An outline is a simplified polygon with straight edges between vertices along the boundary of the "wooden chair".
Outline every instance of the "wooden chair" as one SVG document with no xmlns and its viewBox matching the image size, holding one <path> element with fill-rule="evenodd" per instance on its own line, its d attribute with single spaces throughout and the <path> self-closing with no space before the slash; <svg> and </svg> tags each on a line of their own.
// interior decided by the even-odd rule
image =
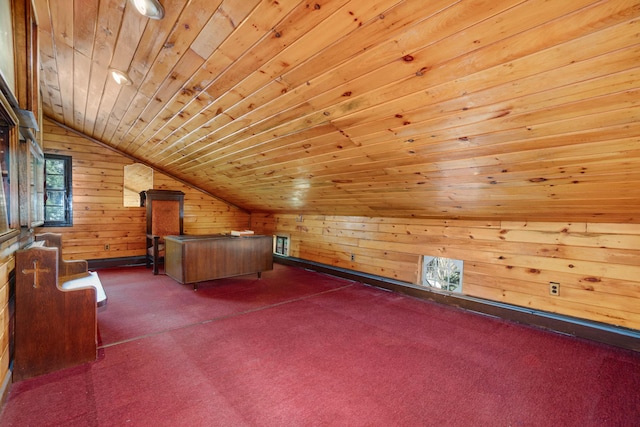
<svg viewBox="0 0 640 427">
<path fill-rule="evenodd" d="M 153 264 L 153 274 L 158 275 L 158 267 L 160 260 L 164 260 L 165 254 L 165 248 L 164 237 L 170 235 L 183 235 L 183 215 L 184 193 L 180 191 L 164 190 L 148 190 L 144 192 L 143 202 L 146 207 L 147 216 L 146 255 L 146 264 L 148 269 Z"/>
</svg>

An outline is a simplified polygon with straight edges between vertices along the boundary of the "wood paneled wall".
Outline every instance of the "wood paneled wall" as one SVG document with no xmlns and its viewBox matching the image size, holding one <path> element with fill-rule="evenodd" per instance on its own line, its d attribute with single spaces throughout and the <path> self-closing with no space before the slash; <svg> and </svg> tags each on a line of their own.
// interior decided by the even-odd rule
<svg viewBox="0 0 640 427">
<path fill-rule="evenodd" d="M 72 156 L 73 202 L 73 227 L 42 228 L 36 231 L 48 231 L 62 233 L 64 246 L 63 253 L 65 259 L 102 259 L 141 256 L 145 254 L 146 211 L 143 207 L 123 207 L 123 177 L 125 165 L 132 164 L 132 160 L 89 139 L 46 120 L 44 126 L 44 152 Z M 154 172 L 154 189 L 179 190 L 185 192 L 184 221 L 184 231 L 188 234 L 209 234 L 229 231 L 233 229 L 247 229 L 251 218 L 249 214 L 160 173 Z M 104 248 L 108 243 L 109 251 Z"/>
<path fill-rule="evenodd" d="M 328 216 L 312 216 L 261 214 L 253 213 L 251 226 L 256 232 L 269 234 L 282 233 L 290 235 L 290 256 L 417 284 L 419 280 L 421 255 L 441 256 L 464 260 L 463 294 L 471 296 L 640 330 L 640 224 L 479 221 L 441 220 Z M 560 296 L 550 296 L 549 282 L 560 282 Z"/>
<path fill-rule="evenodd" d="M 6 390 L 6 384 L 2 383 L 10 380 L 8 375 L 10 360 L 11 359 L 10 350 L 11 330 L 9 326 L 11 321 L 11 313 L 9 297 L 10 295 L 10 273 L 15 269 L 15 258 L 14 253 L 18 245 L 12 245 L 16 240 L 3 243 L 0 247 L 0 343 L 0 390 Z M 0 405 L 2 402 L 2 393 L 0 393 Z"/>
</svg>

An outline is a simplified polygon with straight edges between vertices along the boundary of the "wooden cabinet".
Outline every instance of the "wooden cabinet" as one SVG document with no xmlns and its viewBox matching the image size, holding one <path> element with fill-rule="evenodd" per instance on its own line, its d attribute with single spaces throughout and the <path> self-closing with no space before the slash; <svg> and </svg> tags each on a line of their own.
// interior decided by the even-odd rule
<svg viewBox="0 0 640 427">
<path fill-rule="evenodd" d="M 182 284 L 193 282 L 195 290 L 198 282 L 228 277 L 257 273 L 273 269 L 273 258 L 272 253 L 273 241 L 271 236 L 256 235 L 239 237 L 224 235 L 192 236 L 182 235 L 184 236 L 166 236 L 165 241 L 166 246 L 165 265 L 165 273 Z"/>
</svg>

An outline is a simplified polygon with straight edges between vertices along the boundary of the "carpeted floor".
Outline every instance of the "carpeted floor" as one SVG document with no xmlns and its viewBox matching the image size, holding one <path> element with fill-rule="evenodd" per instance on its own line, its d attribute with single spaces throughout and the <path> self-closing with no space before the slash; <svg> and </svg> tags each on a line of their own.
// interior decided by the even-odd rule
<svg viewBox="0 0 640 427">
<path fill-rule="evenodd" d="M 202 283 L 197 292 L 162 275 L 154 276 L 144 268 L 112 269 L 98 272 L 110 300 L 105 310 L 99 311 L 100 349 L 97 361 L 14 384 L 0 419 L 1 426 L 438 426 L 634 426 L 640 419 L 640 354 L 551 333 L 423 301 L 293 267 L 276 265 L 274 271 L 263 273 L 262 278 L 247 276 Z"/>
</svg>

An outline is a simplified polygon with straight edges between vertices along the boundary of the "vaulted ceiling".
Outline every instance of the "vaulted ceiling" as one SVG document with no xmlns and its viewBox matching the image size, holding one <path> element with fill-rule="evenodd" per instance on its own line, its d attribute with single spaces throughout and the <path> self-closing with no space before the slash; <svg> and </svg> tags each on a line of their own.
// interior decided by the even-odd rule
<svg viewBox="0 0 640 427">
<path fill-rule="evenodd" d="M 159 21 L 143 18 L 126 0 L 34 0 L 39 23 L 43 112 L 49 118 L 247 210 L 315 214 L 521 220 L 576 220 L 640 222 L 640 2 L 618 0 L 477 0 L 315 0 L 162 0 L 167 16 Z M 127 71 L 133 84 L 118 86 L 107 72 L 112 68 Z"/>
</svg>

